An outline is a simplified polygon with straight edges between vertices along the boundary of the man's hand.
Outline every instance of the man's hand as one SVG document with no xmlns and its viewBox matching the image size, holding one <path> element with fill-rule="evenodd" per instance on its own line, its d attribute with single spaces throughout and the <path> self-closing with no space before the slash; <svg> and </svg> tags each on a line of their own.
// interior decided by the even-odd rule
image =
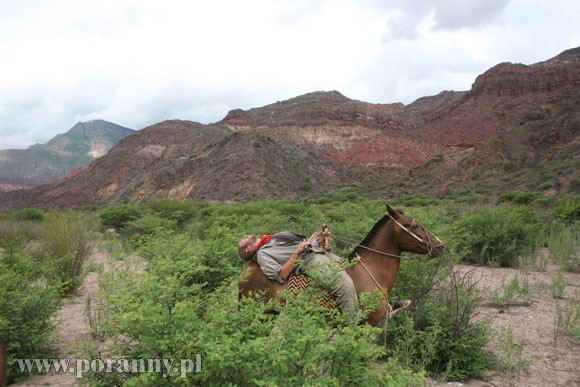
<svg viewBox="0 0 580 387">
<path fill-rule="evenodd" d="M 311 247 L 311 243 L 310 240 L 306 240 L 301 242 L 295 250 L 290 256 L 288 260 L 282 266 L 279 272 L 280 278 L 285 281 L 287 279 L 294 269 L 295 264 L 300 254 L 301 254 L 307 249 Z"/>
<path fill-rule="evenodd" d="M 300 244 L 296 250 L 297 255 L 299 255 L 307 249 L 312 247 L 311 244 L 310 240 L 306 240 L 301 243 Z"/>
</svg>

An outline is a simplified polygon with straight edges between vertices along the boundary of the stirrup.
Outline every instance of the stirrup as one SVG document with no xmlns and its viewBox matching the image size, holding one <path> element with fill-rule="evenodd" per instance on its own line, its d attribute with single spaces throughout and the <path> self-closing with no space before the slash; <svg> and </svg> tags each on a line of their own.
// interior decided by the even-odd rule
<svg viewBox="0 0 580 387">
<path fill-rule="evenodd" d="M 412 303 L 413 302 L 409 300 L 405 300 L 403 301 L 398 301 L 392 302 L 392 306 L 390 302 L 389 303 L 389 310 L 387 314 L 387 318 L 392 318 L 395 314 L 408 308 Z"/>
</svg>

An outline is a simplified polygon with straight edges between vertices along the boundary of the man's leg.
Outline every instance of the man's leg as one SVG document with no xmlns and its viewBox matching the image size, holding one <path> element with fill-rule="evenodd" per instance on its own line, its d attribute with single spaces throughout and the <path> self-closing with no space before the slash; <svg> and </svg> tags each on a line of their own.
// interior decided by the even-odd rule
<svg viewBox="0 0 580 387">
<path fill-rule="evenodd" d="M 309 274 L 317 284 L 329 291 L 335 299 L 338 306 L 342 312 L 348 315 L 351 319 L 355 318 L 358 311 L 358 301 L 355 286 L 350 276 L 345 271 L 340 269 L 334 261 L 326 254 L 314 253 L 307 263 L 308 267 L 312 269 Z"/>
</svg>

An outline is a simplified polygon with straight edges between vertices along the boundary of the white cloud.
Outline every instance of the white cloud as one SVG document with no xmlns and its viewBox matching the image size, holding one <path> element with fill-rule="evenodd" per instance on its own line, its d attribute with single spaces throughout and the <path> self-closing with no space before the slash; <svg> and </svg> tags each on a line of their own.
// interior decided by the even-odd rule
<svg viewBox="0 0 580 387">
<path fill-rule="evenodd" d="M 445 89 L 466 90 L 480 73 L 502 61 L 529 63 L 547 59 L 566 49 L 580 45 L 577 23 L 580 6 L 575 0 L 550 2 L 527 0 L 468 0 L 458 7 L 456 2 L 356 0 L 331 1 L 285 0 L 216 0 L 209 2 L 177 0 L 103 0 L 96 2 L 69 0 L 23 0 L 0 3 L 0 129 L 0 149 L 15 147 L 23 148 L 38 142 L 42 143 L 72 127 L 78 121 L 101 118 L 136 129 L 167 119 L 176 118 L 212 123 L 223 118 L 230 109 L 256 107 L 316 90 L 338 90 L 349 97 L 372 102 L 411 102 L 419 97 L 435 94 Z"/>
</svg>

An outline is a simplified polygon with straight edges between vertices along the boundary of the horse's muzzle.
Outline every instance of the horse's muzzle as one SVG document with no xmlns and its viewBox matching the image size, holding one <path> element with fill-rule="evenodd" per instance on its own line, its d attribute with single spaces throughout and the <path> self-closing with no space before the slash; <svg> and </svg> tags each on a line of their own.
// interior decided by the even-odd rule
<svg viewBox="0 0 580 387">
<path fill-rule="evenodd" d="M 433 258 L 436 258 L 444 254 L 446 247 L 443 243 L 431 247 L 429 252 L 429 256 Z"/>
</svg>

